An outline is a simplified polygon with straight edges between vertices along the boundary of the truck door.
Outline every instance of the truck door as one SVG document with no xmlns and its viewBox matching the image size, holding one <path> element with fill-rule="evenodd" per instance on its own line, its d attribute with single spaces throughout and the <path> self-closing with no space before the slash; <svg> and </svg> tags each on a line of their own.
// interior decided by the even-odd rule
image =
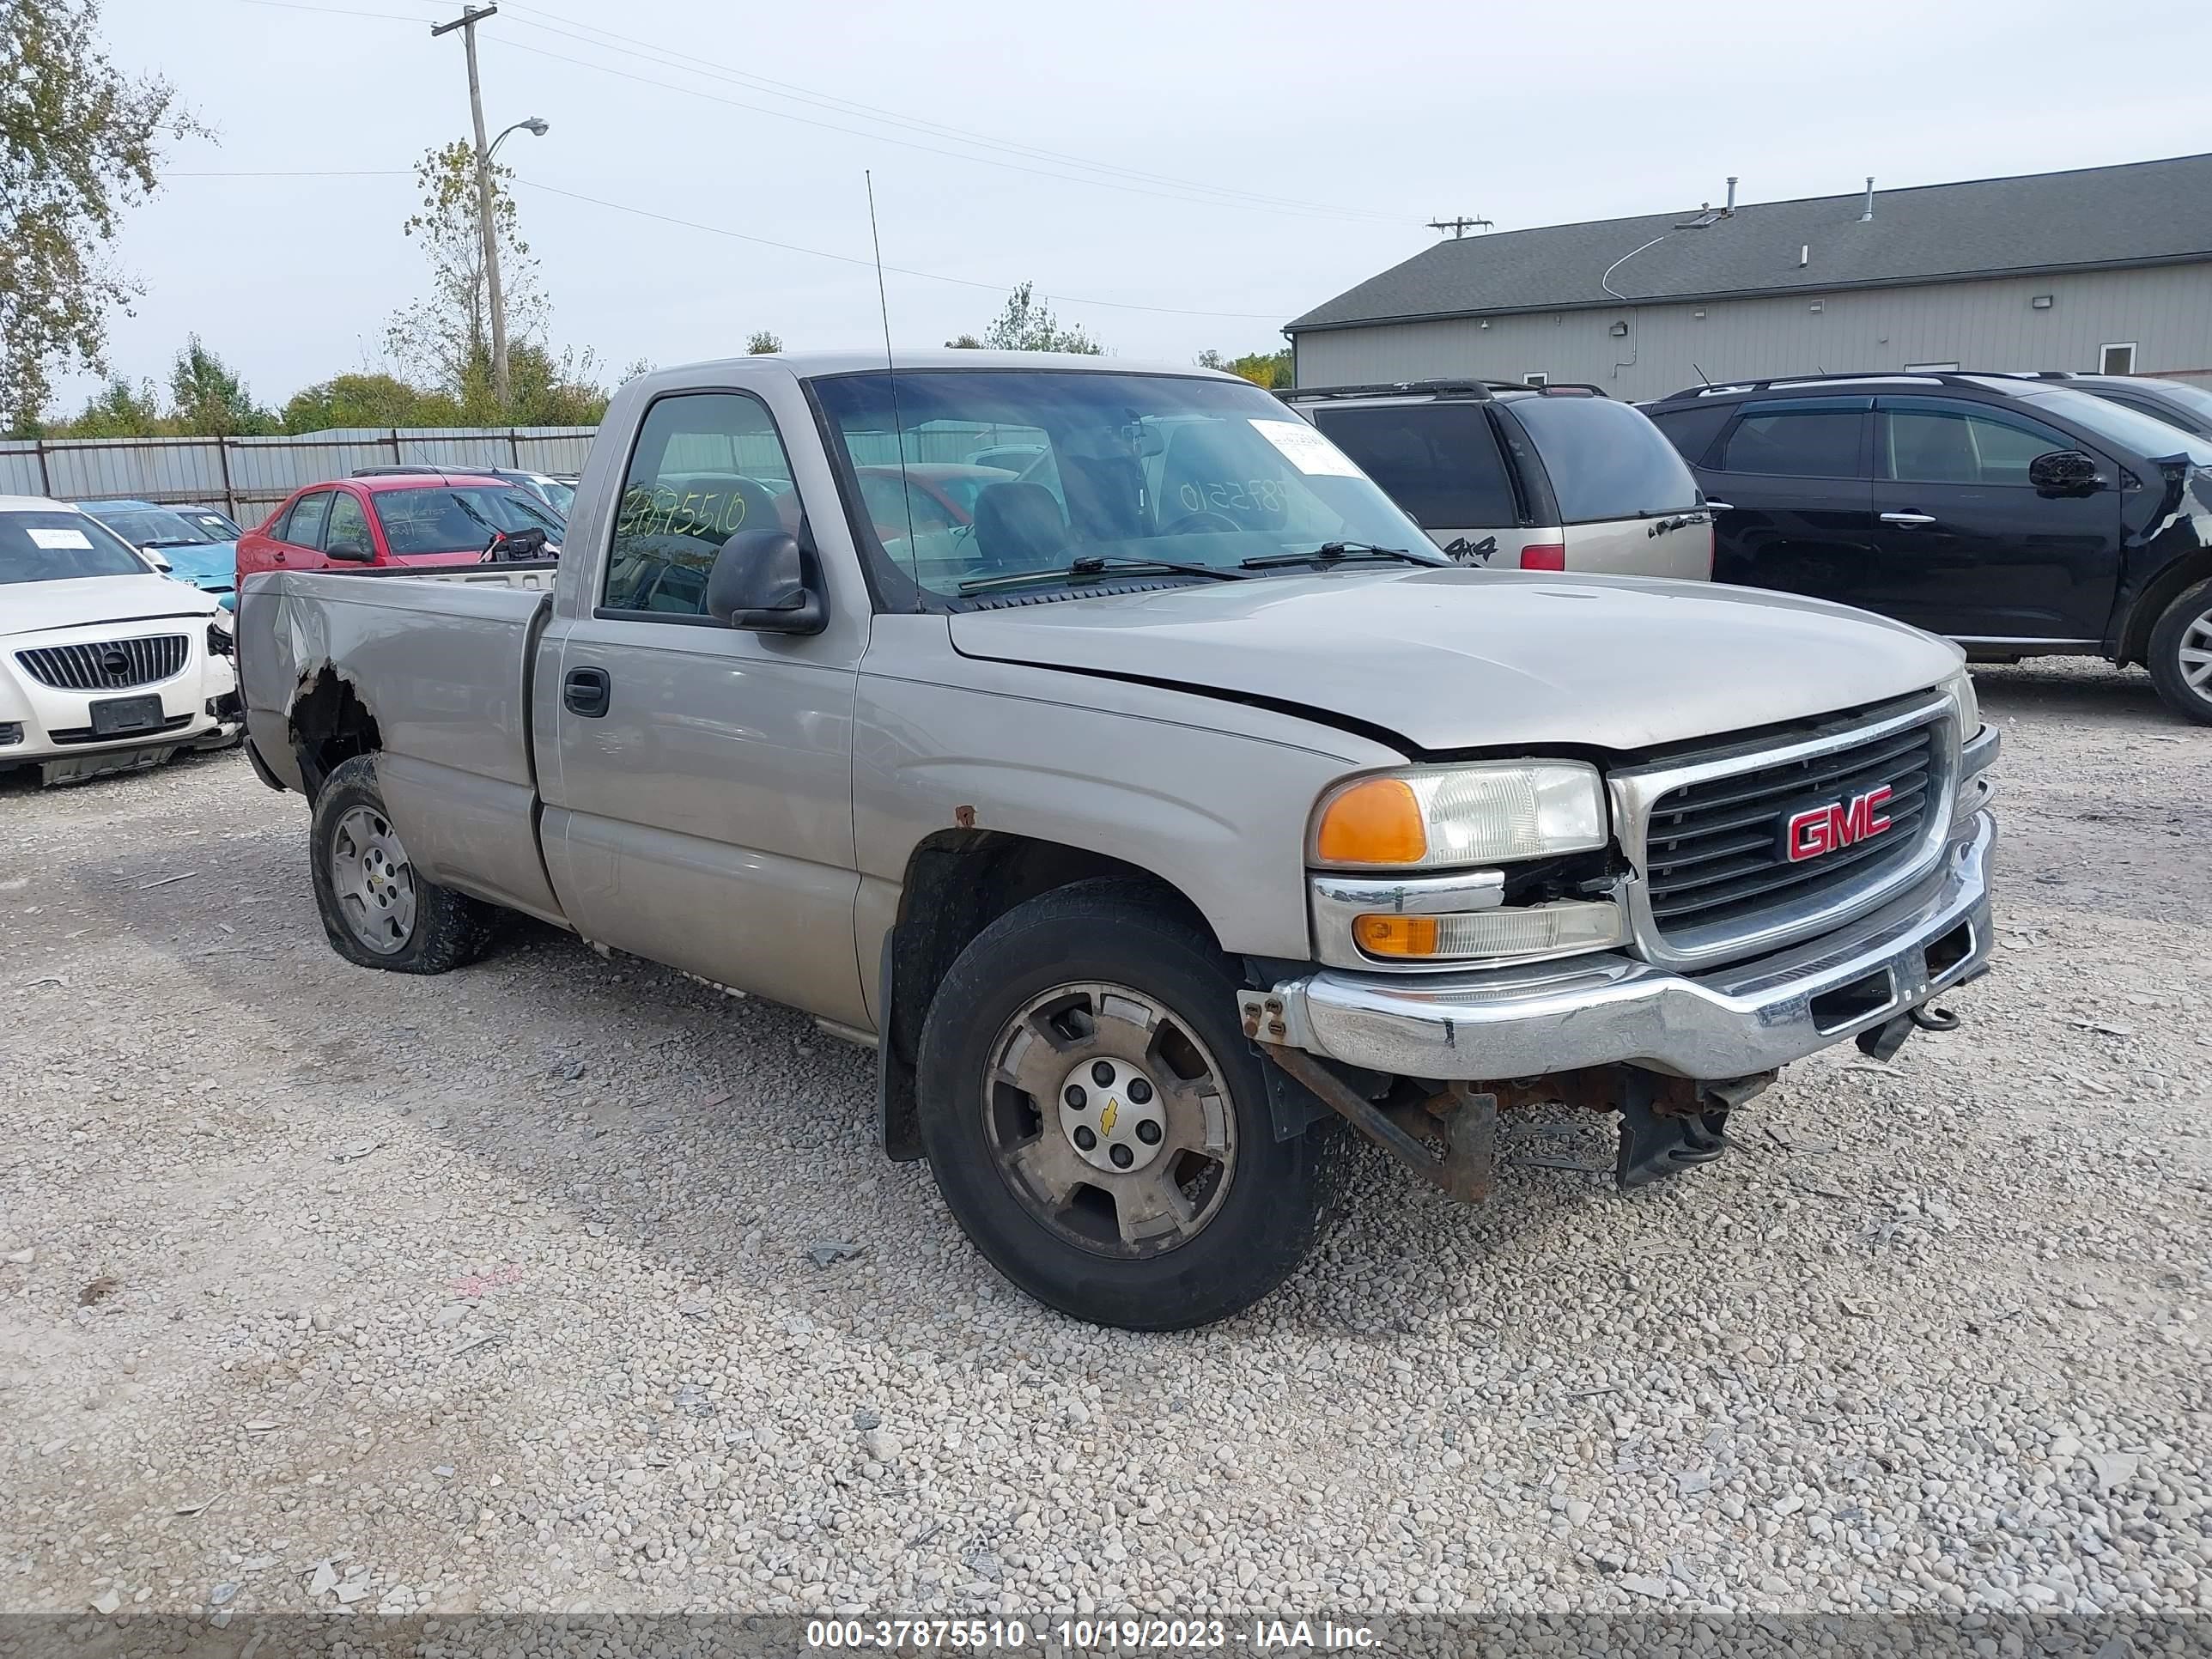
<svg viewBox="0 0 2212 1659">
<path fill-rule="evenodd" d="M 2039 453 L 2082 447 L 2078 440 L 2009 410 L 1954 398 L 1884 396 L 1879 399 L 1875 459 L 1878 562 L 1890 602 L 1869 605 L 1918 626 L 1956 638 L 2032 642 L 2100 640 L 2111 611 L 2120 565 L 2121 498 L 2116 487 L 2079 495 L 2043 495 L 2027 480 L 2028 464 Z"/>
<path fill-rule="evenodd" d="M 805 507 L 836 523 L 836 501 L 799 501 L 788 454 L 768 405 L 747 392 L 711 391 L 666 394 L 647 407 L 614 504 L 578 519 L 579 532 L 608 539 L 588 596 L 564 595 L 538 660 L 541 729 L 550 710 L 553 742 L 539 772 L 545 857 L 566 913 L 586 937 L 842 1022 L 866 1025 L 852 933 L 856 875 L 851 802 L 853 701 L 868 620 L 863 607 L 834 607 L 825 631 L 808 636 L 758 634 L 723 627 L 705 612 L 707 576 L 721 546 L 738 532 L 800 526 Z M 572 544 L 563 558 L 587 559 L 599 549 Z"/>
</svg>

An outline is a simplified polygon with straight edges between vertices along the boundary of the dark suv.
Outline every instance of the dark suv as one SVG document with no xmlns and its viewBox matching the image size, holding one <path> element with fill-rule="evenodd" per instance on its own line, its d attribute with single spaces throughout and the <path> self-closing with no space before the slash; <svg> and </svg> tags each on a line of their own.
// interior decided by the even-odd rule
<svg viewBox="0 0 2212 1659">
<path fill-rule="evenodd" d="M 1957 641 L 1978 661 L 2009 661 L 2041 654 L 2091 654 L 2147 666 L 2166 703 L 2189 718 L 2212 724 L 2212 441 L 2063 382 L 1997 374 L 1890 373 L 1802 377 L 1692 387 L 1643 407 L 1691 464 L 1716 518 L 1715 580 L 1835 599 L 1890 616 Z"/>
<path fill-rule="evenodd" d="M 2020 375 L 2024 379 L 2057 381 L 2154 417 L 2202 438 L 2212 438 L 2212 391 L 2200 385 L 2154 376 L 2111 375 L 2061 371 L 2040 371 Z"/>
</svg>

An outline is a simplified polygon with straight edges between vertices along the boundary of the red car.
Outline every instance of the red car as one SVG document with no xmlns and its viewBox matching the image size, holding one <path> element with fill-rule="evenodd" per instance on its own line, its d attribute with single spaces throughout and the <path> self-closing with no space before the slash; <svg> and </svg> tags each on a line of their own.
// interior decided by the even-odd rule
<svg viewBox="0 0 2212 1659">
<path fill-rule="evenodd" d="M 446 565 L 480 562 L 496 540 L 526 531 L 541 531 L 546 538 L 545 556 L 556 557 L 566 526 L 529 492 L 501 481 L 463 476 L 394 475 L 316 483 L 297 492 L 236 544 L 239 579 L 259 571 Z"/>
</svg>

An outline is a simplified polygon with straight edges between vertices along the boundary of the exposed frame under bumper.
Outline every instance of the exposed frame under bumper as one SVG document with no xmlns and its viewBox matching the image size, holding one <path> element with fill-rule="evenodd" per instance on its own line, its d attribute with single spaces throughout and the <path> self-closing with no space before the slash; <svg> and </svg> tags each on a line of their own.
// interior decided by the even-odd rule
<svg viewBox="0 0 2212 1659">
<path fill-rule="evenodd" d="M 1443 1081 L 1512 1079 L 1625 1062 L 1694 1079 L 1734 1078 L 1775 1069 L 1887 1020 L 1983 969 L 1991 950 L 1987 867 L 1996 831 L 1986 811 L 1960 823 L 1936 872 L 1878 911 L 1816 939 L 1770 957 L 1693 976 L 1611 953 L 1561 963 L 1416 980 L 1324 969 L 1241 998 L 1247 1029 L 1269 1041 L 1380 1073 Z M 1965 927 L 1965 948 L 1930 971 L 1927 949 Z M 1843 1007 L 1814 1008 L 1815 1000 L 1854 988 Z"/>
</svg>

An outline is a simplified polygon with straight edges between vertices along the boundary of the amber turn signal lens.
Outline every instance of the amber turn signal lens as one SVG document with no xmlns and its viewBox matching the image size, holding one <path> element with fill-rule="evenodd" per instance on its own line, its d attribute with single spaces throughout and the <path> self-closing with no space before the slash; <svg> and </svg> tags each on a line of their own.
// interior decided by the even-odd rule
<svg viewBox="0 0 2212 1659">
<path fill-rule="evenodd" d="M 1365 952 L 1376 957 L 1416 957 L 1436 955 L 1438 931 L 1437 918 L 1431 916 L 1370 915 L 1357 918 L 1353 929 L 1356 942 Z"/>
<path fill-rule="evenodd" d="M 1316 852 L 1324 861 L 1347 866 L 1416 865 L 1428 852 L 1422 811 L 1411 786 L 1402 779 L 1376 776 L 1354 785 L 1333 798 L 1323 812 L 1316 838 Z"/>
</svg>

